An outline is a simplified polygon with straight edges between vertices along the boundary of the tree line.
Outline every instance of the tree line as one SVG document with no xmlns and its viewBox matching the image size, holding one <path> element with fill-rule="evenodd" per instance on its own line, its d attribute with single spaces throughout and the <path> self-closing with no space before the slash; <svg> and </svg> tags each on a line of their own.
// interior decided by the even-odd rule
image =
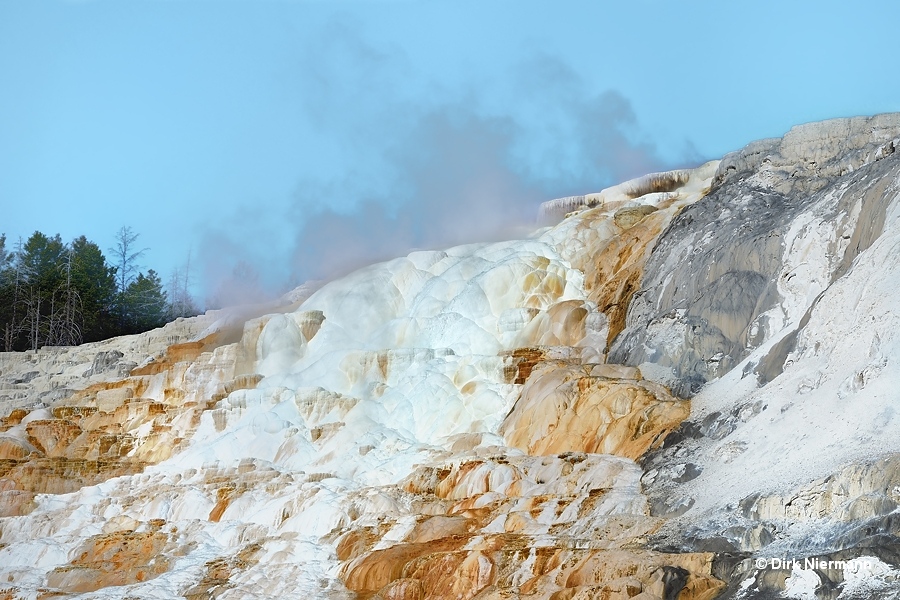
<svg viewBox="0 0 900 600">
<path fill-rule="evenodd" d="M 174 273 L 167 293 L 158 274 L 152 269 L 141 271 L 138 261 L 145 251 L 137 246 L 138 234 L 123 226 L 116 234 L 114 247 L 110 249 L 111 262 L 96 244 L 83 236 L 64 244 L 59 234 L 51 237 L 36 230 L 24 243 L 20 239 L 15 248 L 8 248 L 5 235 L 0 235 L 0 331 L 2 348 L 6 351 L 35 350 L 43 346 L 72 345 L 150 330 L 178 317 L 195 315 L 199 313 L 188 291 L 187 276 Z"/>
</svg>

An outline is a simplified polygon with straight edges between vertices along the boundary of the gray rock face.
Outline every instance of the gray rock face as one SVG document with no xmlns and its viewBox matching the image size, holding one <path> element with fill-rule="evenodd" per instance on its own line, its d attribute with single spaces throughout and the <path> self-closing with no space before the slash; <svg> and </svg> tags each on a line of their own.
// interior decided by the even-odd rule
<svg viewBox="0 0 900 600">
<path fill-rule="evenodd" d="M 86 371 L 82 376 L 87 377 L 106 372 L 116 368 L 120 360 L 124 357 L 123 353 L 117 350 L 106 351 L 98 352 L 93 361 L 91 368 Z"/>
<path fill-rule="evenodd" d="M 827 282 L 808 282 L 807 289 L 821 288 L 844 274 L 858 254 L 870 246 L 883 230 L 886 209 L 897 192 L 887 193 L 887 186 L 900 176 L 900 114 L 891 114 L 865 118 L 840 119 L 795 127 L 781 139 L 762 140 L 724 158 L 718 168 L 711 191 L 704 199 L 684 209 L 660 238 L 645 269 L 641 291 L 636 294 L 629 309 L 625 330 L 615 339 L 608 361 L 634 365 L 651 363 L 671 370 L 670 387 L 681 397 L 691 397 L 705 383 L 726 373 L 756 348 L 788 325 L 796 329 L 756 367 L 756 373 L 762 383 L 778 375 L 799 331 L 804 325 L 802 318 L 815 301 L 807 301 L 799 315 L 783 314 L 784 288 L 802 286 L 788 262 L 790 238 L 814 214 L 832 228 L 822 234 L 828 259 Z"/>
<path fill-rule="evenodd" d="M 758 174 L 768 186 L 783 194 L 810 190 L 817 191 L 827 186 L 830 180 L 845 175 L 894 153 L 900 128 L 900 113 L 891 113 L 868 117 L 843 118 L 795 126 L 782 139 L 774 138 L 755 141 L 740 151 L 724 156 L 713 184 L 713 189 Z"/>
<path fill-rule="evenodd" d="M 663 549 L 716 552 L 718 577 L 729 584 L 720 598 L 900 598 L 900 495 L 895 413 L 897 370 L 897 299 L 900 295 L 900 152 L 900 115 L 883 115 L 869 119 L 844 119 L 795 128 L 782 139 L 757 142 L 721 161 L 710 194 L 678 215 L 659 240 L 644 271 L 640 291 L 630 307 L 624 331 L 614 343 L 610 360 L 639 366 L 645 377 L 663 377 L 669 369 L 670 384 L 681 395 L 692 396 L 692 415 L 658 450 L 642 458 L 642 484 L 653 514 L 668 519 L 653 542 Z M 872 562 L 885 574 L 859 576 L 853 569 Z M 846 567 L 805 568 L 805 560 L 854 564 Z M 802 566 L 774 566 L 768 559 L 787 556 L 800 561 Z"/>
</svg>

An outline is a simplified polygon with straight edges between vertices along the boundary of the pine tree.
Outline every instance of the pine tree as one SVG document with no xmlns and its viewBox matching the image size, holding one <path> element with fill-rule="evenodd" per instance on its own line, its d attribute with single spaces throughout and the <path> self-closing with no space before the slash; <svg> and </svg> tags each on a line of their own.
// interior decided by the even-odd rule
<svg viewBox="0 0 900 600">
<path fill-rule="evenodd" d="M 166 295 L 159 277 L 154 270 L 150 269 L 145 276 L 142 272 L 130 283 L 124 295 L 128 313 L 130 317 L 129 324 L 133 332 L 144 331 L 165 325 L 167 318 L 167 306 Z"/>
<path fill-rule="evenodd" d="M 145 251 L 136 249 L 137 234 L 123 226 L 117 237 L 118 245 L 114 251 L 119 267 L 110 265 L 97 245 L 81 235 L 69 244 L 63 244 L 58 234 L 52 238 L 36 230 L 24 243 L 20 239 L 14 252 L 7 251 L 5 235 L 0 234 L 0 348 L 7 351 L 30 349 L 35 350 L 45 345 L 72 345 L 128 333 L 136 333 L 164 325 L 168 318 L 170 307 L 159 276 L 152 270 L 135 275 L 136 261 Z M 189 279 L 178 277 L 178 291 L 184 294 L 178 301 L 186 313 L 197 314 L 192 302 L 186 294 Z"/>
<path fill-rule="evenodd" d="M 116 277 L 117 269 L 109 265 L 98 245 L 87 240 L 85 236 L 80 236 L 71 242 L 72 260 L 72 281 L 80 297 L 84 319 L 82 331 L 84 341 L 96 341 L 117 334 L 113 318 L 117 288 Z"/>
</svg>

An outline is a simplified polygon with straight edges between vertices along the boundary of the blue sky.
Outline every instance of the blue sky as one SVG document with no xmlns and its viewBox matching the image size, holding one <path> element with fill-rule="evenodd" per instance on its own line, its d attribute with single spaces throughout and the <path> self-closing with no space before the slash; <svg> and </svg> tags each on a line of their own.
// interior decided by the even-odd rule
<svg viewBox="0 0 900 600">
<path fill-rule="evenodd" d="M 900 10 L 895 2 L 600 2 L 462 1 L 88 0 L 82 1 L 0 0 L 0 231 L 12 242 L 37 230 L 71 239 L 82 234 L 107 249 L 121 225 L 132 226 L 148 250 L 142 262 L 166 277 L 190 258 L 195 293 L 201 300 L 218 294 L 223 281 L 255 278 L 265 289 L 275 290 L 409 250 L 511 235 L 528 225 L 540 200 L 591 191 L 644 172 L 701 163 L 762 137 L 779 136 L 794 124 L 834 117 L 900 111 L 900 79 L 896 62 Z"/>
</svg>

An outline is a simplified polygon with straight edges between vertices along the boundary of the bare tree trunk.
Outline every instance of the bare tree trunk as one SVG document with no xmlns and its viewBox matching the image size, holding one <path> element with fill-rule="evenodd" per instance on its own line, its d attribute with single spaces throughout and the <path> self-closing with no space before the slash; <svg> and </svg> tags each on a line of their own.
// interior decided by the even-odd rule
<svg viewBox="0 0 900 600">
<path fill-rule="evenodd" d="M 37 351 L 40 341 L 41 313 L 42 298 L 39 291 L 36 291 L 32 285 L 29 291 L 29 297 L 27 301 L 26 318 L 28 325 L 28 337 L 30 346 L 32 351 Z"/>
<path fill-rule="evenodd" d="M 64 291 L 65 300 L 61 310 L 62 314 L 59 320 L 59 330 L 56 338 L 55 344 L 62 345 L 76 345 L 81 343 L 81 328 L 79 324 L 81 315 L 80 304 L 80 297 L 75 289 L 72 288 L 71 278 L 72 256 L 72 250 L 70 249 L 68 255 L 66 266 L 66 279 Z"/>
</svg>

